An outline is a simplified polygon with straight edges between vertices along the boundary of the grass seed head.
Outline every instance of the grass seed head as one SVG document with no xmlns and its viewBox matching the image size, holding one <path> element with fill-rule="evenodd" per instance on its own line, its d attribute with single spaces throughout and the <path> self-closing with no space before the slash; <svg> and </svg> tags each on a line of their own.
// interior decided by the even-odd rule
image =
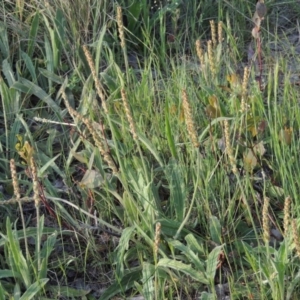
<svg viewBox="0 0 300 300">
<path fill-rule="evenodd" d="M 40 204 L 39 186 L 38 180 L 37 171 L 34 159 L 35 158 L 31 157 L 30 162 L 30 166 L 32 178 L 33 184 L 33 200 L 34 198 L 35 207 L 38 208 Z"/>
<path fill-rule="evenodd" d="M 244 74 L 242 86 L 242 94 L 241 107 L 241 111 L 246 113 L 247 107 L 246 99 L 248 90 L 247 91 L 249 78 L 250 74 L 250 71 L 248 67 L 246 66 L 244 69 Z"/>
<path fill-rule="evenodd" d="M 218 43 L 221 44 L 222 44 L 223 40 L 223 23 L 224 22 L 220 21 L 218 23 Z"/>
<path fill-rule="evenodd" d="M 267 197 L 265 197 L 264 200 L 262 216 L 263 226 L 263 235 L 265 243 L 269 243 L 270 239 L 270 235 L 269 218 L 268 214 L 269 204 L 269 198 Z"/>
<path fill-rule="evenodd" d="M 290 213 L 291 201 L 291 197 L 289 196 L 285 198 L 284 207 L 284 234 L 286 238 L 287 236 L 289 231 L 290 219 Z"/>
<path fill-rule="evenodd" d="M 187 128 L 188 133 L 193 144 L 195 148 L 198 148 L 199 146 L 198 138 L 197 137 L 197 133 L 195 127 L 194 121 L 192 115 L 192 111 L 189 102 L 186 90 L 184 89 L 182 92 L 183 105 L 185 120 Z"/>
<path fill-rule="evenodd" d="M 155 232 L 154 249 L 154 254 L 156 258 L 158 254 L 159 245 L 160 243 L 161 229 L 161 224 L 162 223 L 158 222 L 156 224 Z"/>
<path fill-rule="evenodd" d="M 138 140 L 137 135 L 135 124 L 133 120 L 133 118 L 130 109 L 126 94 L 125 90 L 123 88 L 121 91 L 121 94 L 124 106 L 125 111 L 127 118 L 128 121 L 130 126 L 130 130 L 132 134 L 134 140 L 136 141 Z"/>
<path fill-rule="evenodd" d="M 14 194 L 17 202 L 18 201 L 20 200 L 20 192 L 18 180 L 17 176 L 16 167 L 14 159 L 11 159 L 10 162 L 10 167 L 12 178 L 12 179 Z"/>
<path fill-rule="evenodd" d="M 124 29 L 124 26 L 122 16 L 122 9 L 119 5 L 117 8 L 117 16 L 116 16 L 118 28 L 120 41 L 120 44 L 123 50 L 126 46 L 125 39 Z"/>
<path fill-rule="evenodd" d="M 217 44 L 216 28 L 214 20 L 210 20 L 211 35 L 212 39 L 212 45 L 214 48 L 218 45 Z"/>
<path fill-rule="evenodd" d="M 96 73 L 96 71 L 94 63 L 91 55 L 89 51 L 86 46 L 85 44 L 83 47 L 83 49 L 84 53 L 90 67 L 95 84 L 95 85 L 97 92 L 97 93 L 101 100 L 103 108 L 105 113 L 108 114 L 108 109 L 105 100 L 106 96 L 105 98 L 104 90 L 102 86 Z"/>
<path fill-rule="evenodd" d="M 196 52 L 202 68 L 203 68 L 205 64 L 204 55 L 201 47 L 201 43 L 199 39 L 198 39 L 195 44 L 196 46 Z"/>
<path fill-rule="evenodd" d="M 236 174 L 238 173 L 238 170 L 236 166 L 236 161 L 233 155 L 233 151 L 231 146 L 230 137 L 229 125 L 228 120 L 224 120 L 223 125 L 224 123 L 224 132 L 225 142 L 226 152 L 228 156 L 231 165 L 232 171 L 235 175 Z"/>
<path fill-rule="evenodd" d="M 215 77 L 216 72 L 215 59 L 214 61 L 213 49 L 212 42 L 210 39 L 207 43 L 207 48 L 209 64 L 211 72 L 213 77 Z"/>
<path fill-rule="evenodd" d="M 295 244 L 296 252 L 298 256 L 299 258 L 300 256 L 300 243 L 298 230 L 297 226 L 297 222 L 296 219 L 293 219 L 292 222 L 292 227 L 293 239 Z"/>
</svg>

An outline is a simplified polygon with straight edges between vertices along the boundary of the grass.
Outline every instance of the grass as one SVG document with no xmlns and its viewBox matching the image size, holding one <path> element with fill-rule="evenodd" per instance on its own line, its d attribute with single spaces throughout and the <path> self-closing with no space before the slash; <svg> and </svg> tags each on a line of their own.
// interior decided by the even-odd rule
<svg viewBox="0 0 300 300">
<path fill-rule="evenodd" d="M 300 7 L 292 1 L 281 4 L 274 1 L 265 1 L 268 11 L 264 18 L 250 1 L 220 1 L 213 5 L 208 1 L 160 1 L 157 8 L 151 1 L 73 1 L 73 5 L 66 5 L 66 1 L 7 1 L 0 6 L 0 93 L 1 97 L 0 132 L 1 235 L 0 240 L 0 299 L 224 299 L 298 299 L 300 262 L 298 181 L 299 171 L 299 56 L 297 12 Z"/>
</svg>

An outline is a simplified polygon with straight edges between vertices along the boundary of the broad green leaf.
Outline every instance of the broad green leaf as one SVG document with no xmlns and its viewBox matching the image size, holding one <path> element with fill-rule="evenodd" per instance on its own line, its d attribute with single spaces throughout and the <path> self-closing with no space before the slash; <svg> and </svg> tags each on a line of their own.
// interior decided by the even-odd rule
<svg viewBox="0 0 300 300">
<path fill-rule="evenodd" d="M 14 277 L 15 275 L 13 271 L 11 270 L 4 269 L 0 270 L 0 278 L 5 278 Z"/>
<path fill-rule="evenodd" d="M 134 231 L 135 233 L 135 226 L 130 226 L 132 227 L 128 227 L 123 230 L 122 235 L 120 239 L 119 244 L 116 250 L 116 258 L 117 270 L 116 270 L 118 278 L 122 278 L 124 274 L 124 257 L 125 253 L 128 249 L 130 240 L 131 240 L 133 233 Z"/>
<path fill-rule="evenodd" d="M 57 75 L 46 69 L 40 68 L 38 68 L 39 72 L 45 77 L 53 82 L 60 84 L 63 84 L 64 80 L 62 77 Z"/>
<path fill-rule="evenodd" d="M 145 299 L 146 300 L 150 300 L 154 299 L 155 291 L 154 283 L 153 280 L 153 276 L 155 271 L 155 267 L 154 266 L 150 264 L 145 262 L 144 264 L 143 262 L 143 270 L 142 274 L 143 274 L 142 280 L 143 284 L 143 295 Z"/>
<path fill-rule="evenodd" d="M 206 265 L 206 276 L 211 283 L 213 283 L 215 276 L 218 264 L 219 264 L 219 256 L 222 251 L 223 247 L 222 245 L 217 247 L 216 247 L 209 253 Z"/>
<path fill-rule="evenodd" d="M 177 232 L 177 231 L 181 224 L 182 223 L 171 219 L 159 219 L 156 221 L 161 223 L 161 229 L 162 233 L 170 237 L 170 236 L 173 237 Z M 184 238 L 184 236 L 190 233 L 190 231 L 184 228 L 180 231 L 179 237 L 177 238 Z"/>
<path fill-rule="evenodd" d="M 205 241 L 204 240 L 200 241 L 200 239 L 197 240 L 194 235 L 190 233 L 191 234 L 186 235 L 185 237 L 186 243 L 187 241 L 187 246 L 193 251 L 199 255 L 204 256 L 206 255 L 204 248 Z"/>
<path fill-rule="evenodd" d="M 188 247 L 183 244 L 177 240 L 172 240 L 168 242 L 171 245 L 182 252 L 182 255 L 186 256 L 190 263 L 191 262 L 194 266 L 195 270 L 196 270 L 204 274 L 205 274 L 205 271 L 204 264 L 199 258 L 196 253 L 195 253 Z"/>
<path fill-rule="evenodd" d="M 192 267 L 189 263 L 189 265 L 182 263 L 182 262 L 166 258 L 162 258 L 164 259 L 160 259 L 157 265 L 158 268 L 162 268 L 173 269 L 175 270 L 183 273 L 190 276 L 190 277 L 199 282 L 204 284 L 208 284 L 209 282 L 202 272 L 199 272 L 192 268 Z"/>
</svg>

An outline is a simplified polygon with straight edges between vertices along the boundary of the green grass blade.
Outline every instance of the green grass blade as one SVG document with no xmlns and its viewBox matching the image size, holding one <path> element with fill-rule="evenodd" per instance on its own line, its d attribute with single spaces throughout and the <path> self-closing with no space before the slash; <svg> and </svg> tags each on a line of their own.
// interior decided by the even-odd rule
<svg viewBox="0 0 300 300">
<path fill-rule="evenodd" d="M 37 78 L 35 70 L 35 68 L 31 59 L 29 55 L 26 53 L 22 51 L 21 54 L 21 56 L 31 76 L 32 80 L 32 81 L 36 83 L 37 82 Z"/>
<path fill-rule="evenodd" d="M 216 243 L 220 245 L 221 243 L 222 245 L 221 233 L 222 235 L 221 230 L 222 230 L 220 222 L 218 218 L 214 216 L 211 216 L 209 219 L 209 226 L 211 239 Z"/>
<path fill-rule="evenodd" d="M 176 161 L 172 160 L 168 164 L 165 169 L 166 176 L 169 183 L 170 191 L 170 204 L 172 208 L 175 212 L 175 220 L 181 223 L 184 218 L 186 200 L 188 189 L 185 183 L 185 179 L 183 174 L 184 172 Z"/>
<path fill-rule="evenodd" d="M 119 280 L 119 281 L 114 283 L 103 293 L 99 299 L 100 300 L 108 300 L 112 299 L 112 297 L 120 293 L 123 294 L 128 290 L 134 286 L 135 282 L 135 281 L 139 281 L 142 277 L 142 271 L 141 269 L 137 269 L 124 274 L 124 277 Z"/>
<path fill-rule="evenodd" d="M 49 80 L 51 80 L 51 81 L 59 84 L 63 84 L 64 83 L 64 79 L 62 77 L 55 74 L 46 69 L 40 68 L 38 68 L 39 72 L 45 77 Z"/>
<path fill-rule="evenodd" d="M 6 223 L 7 236 L 8 242 L 7 246 L 8 246 L 10 256 L 12 264 L 14 264 L 10 267 L 13 267 L 15 272 L 17 276 L 21 278 L 25 286 L 28 287 L 31 285 L 31 275 L 27 262 L 22 253 L 16 233 L 16 231 L 13 232 L 11 228 L 11 224 L 9 218 L 7 218 Z"/>
<path fill-rule="evenodd" d="M 39 24 L 39 12 L 36 12 L 33 19 L 31 23 L 31 26 L 29 34 L 29 39 L 27 51 L 27 55 L 31 58 L 32 58 L 37 35 Z"/>
<path fill-rule="evenodd" d="M 9 88 L 10 87 L 14 84 L 16 80 L 15 81 L 14 73 L 12 69 L 11 65 L 8 61 L 8 59 L 4 59 L 2 63 L 2 71 L 8 83 Z"/>
<path fill-rule="evenodd" d="M 5 290 L 0 281 L 0 300 L 5 300 L 6 291 Z"/>
<path fill-rule="evenodd" d="M 20 299 L 21 300 L 29 300 L 36 296 L 43 288 L 45 285 L 49 280 L 48 278 L 44 278 L 46 279 L 41 279 L 29 286 L 25 293 L 24 293 Z"/>
<path fill-rule="evenodd" d="M 5 25 L 5 24 L 2 23 L 0 26 L 0 51 L 3 57 L 6 58 L 9 56 L 10 50 L 10 46 L 7 33 L 7 29 Z"/>
<path fill-rule="evenodd" d="M 19 78 L 19 81 L 14 83 L 13 88 L 17 90 L 26 94 L 32 94 L 34 95 L 47 104 L 53 111 L 58 113 L 60 110 L 59 106 L 54 102 L 54 101 L 45 91 L 35 84 L 24 78 Z"/>
<path fill-rule="evenodd" d="M 169 110 L 168 103 L 166 100 L 165 111 L 165 130 L 168 143 L 171 154 L 173 158 L 177 159 L 177 153 L 174 139 L 171 128 L 169 120 Z"/>
</svg>

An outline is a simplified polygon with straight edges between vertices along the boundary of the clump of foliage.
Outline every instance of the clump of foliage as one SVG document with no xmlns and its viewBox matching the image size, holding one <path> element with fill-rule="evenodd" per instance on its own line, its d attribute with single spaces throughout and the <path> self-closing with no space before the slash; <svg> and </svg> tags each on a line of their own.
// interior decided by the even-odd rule
<svg viewBox="0 0 300 300">
<path fill-rule="evenodd" d="M 141 296 L 145 299 L 252 299 L 257 298 L 294 299 L 299 293 L 298 185 L 297 181 L 299 142 L 298 131 L 300 119 L 297 100 L 299 95 L 297 71 L 299 49 L 293 43 L 293 27 L 286 33 L 276 32 L 274 25 L 279 18 L 276 3 L 259 0 L 256 6 L 244 1 L 219 2 L 205 1 L 120 1 L 116 3 L 105 1 L 73 1 L 73 6 L 59 0 L 4 1 L 0 9 L 0 60 L 1 66 L 0 89 L 2 112 L 0 116 L 0 169 L 2 230 L 0 242 L 0 298 L 29 299 L 79 298 L 92 299 L 108 299 Z M 288 42 L 289 50 L 283 47 Z"/>
</svg>

